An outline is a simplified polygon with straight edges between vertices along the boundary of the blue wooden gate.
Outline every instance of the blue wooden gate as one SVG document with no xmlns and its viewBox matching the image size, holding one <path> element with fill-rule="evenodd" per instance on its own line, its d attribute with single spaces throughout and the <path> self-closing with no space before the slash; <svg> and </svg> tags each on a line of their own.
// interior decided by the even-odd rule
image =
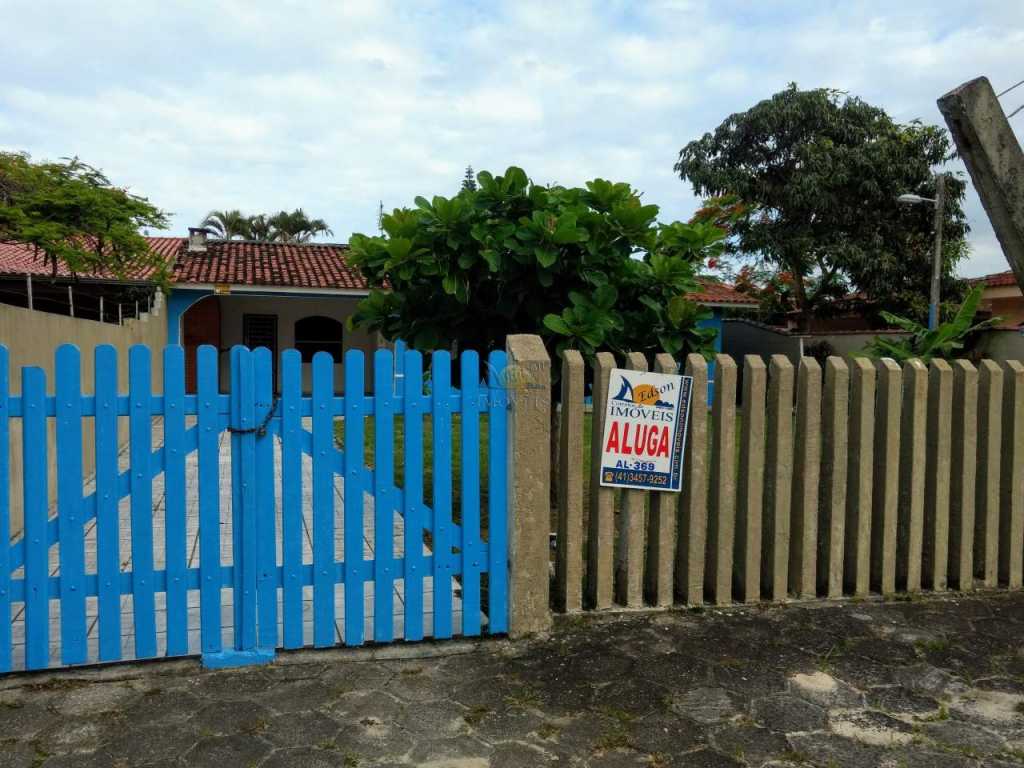
<svg viewBox="0 0 1024 768">
<path fill-rule="evenodd" d="M 303 363 L 297 350 L 284 351 L 280 359 L 280 392 L 274 393 L 272 354 L 266 349 L 231 349 L 229 393 L 220 392 L 217 349 L 205 345 L 198 350 L 196 394 L 185 393 L 183 349 L 174 345 L 163 350 L 163 394 L 153 393 L 150 349 L 136 345 L 129 352 L 127 394 L 118 390 L 118 354 L 109 345 L 95 348 L 93 393 L 83 395 L 80 350 L 69 344 L 57 349 L 53 395 L 41 368 L 21 369 L 19 395 L 11 395 L 8 352 L 0 345 L 0 672 L 199 653 L 209 667 L 269 661 L 277 649 L 504 633 L 507 629 L 507 519 L 505 355 L 498 350 L 489 356 L 483 381 L 477 353 L 461 354 L 458 389 L 451 386 L 452 357 L 442 350 L 431 354 L 428 379 L 420 352 L 379 350 L 373 355 L 373 394 L 365 394 L 364 353 L 353 349 L 344 356 L 344 394 L 334 392 L 335 360 L 319 351 L 307 368 L 311 394 L 303 394 Z M 22 495 L 11 499 L 12 454 L 21 458 Z M 12 503 L 21 505 L 25 524 L 12 540 Z M 95 476 L 86 478 L 83 445 L 95 456 Z M 56 477 L 55 504 L 51 508 L 50 477 Z"/>
</svg>

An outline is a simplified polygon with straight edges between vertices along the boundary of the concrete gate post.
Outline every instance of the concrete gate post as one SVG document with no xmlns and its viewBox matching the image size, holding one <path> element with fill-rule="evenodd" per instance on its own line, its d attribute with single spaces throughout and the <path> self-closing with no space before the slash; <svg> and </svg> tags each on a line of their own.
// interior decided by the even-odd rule
<svg viewBox="0 0 1024 768">
<path fill-rule="evenodd" d="M 545 631 L 551 626 L 549 565 L 551 446 L 551 362 L 539 335 L 508 335 L 506 342 L 510 406 L 508 427 L 509 497 L 508 535 L 509 549 L 509 636 L 516 638 Z"/>
</svg>

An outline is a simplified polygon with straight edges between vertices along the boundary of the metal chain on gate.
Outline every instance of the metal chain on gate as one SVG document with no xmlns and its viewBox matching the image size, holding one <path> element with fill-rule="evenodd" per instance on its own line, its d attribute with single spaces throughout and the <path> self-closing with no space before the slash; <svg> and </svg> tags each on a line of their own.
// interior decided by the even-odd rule
<svg viewBox="0 0 1024 768">
<path fill-rule="evenodd" d="M 267 428 L 273 416 L 280 398 L 276 394 L 272 400 L 270 407 L 260 424 L 251 428 L 243 428 L 228 426 L 228 433 L 243 435 L 255 433 L 258 437 L 262 437 L 266 435 Z"/>
</svg>

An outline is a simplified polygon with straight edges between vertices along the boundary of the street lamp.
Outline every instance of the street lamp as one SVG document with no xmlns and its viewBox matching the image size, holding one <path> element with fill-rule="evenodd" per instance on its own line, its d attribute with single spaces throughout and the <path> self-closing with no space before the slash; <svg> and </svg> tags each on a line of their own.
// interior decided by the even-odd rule
<svg viewBox="0 0 1024 768">
<path fill-rule="evenodd" d="M 929 317 L 928 326 L 931 331 L 938 327 L 938 321 L 942 264 L 942 224 L 944 208 L 945 184 L 945 174 L 936 174 L 936 198 L 928 198 L 909 193 L 898 195 L 897 202 L 905 204 L 914 204 L 929 203 L 934 205 L 934 247 L 930 293 Z"/>
</svg>

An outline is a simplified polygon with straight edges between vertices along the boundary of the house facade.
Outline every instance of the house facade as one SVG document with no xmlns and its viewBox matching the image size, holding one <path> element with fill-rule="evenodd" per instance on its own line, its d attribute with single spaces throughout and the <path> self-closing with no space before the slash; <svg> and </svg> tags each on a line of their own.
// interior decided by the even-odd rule
<svg viewBox="0 0 1024 768">
<path fill-rule="evenodd" d="M 975 285 L 980 284 L 984 286 L 981 303 L 981 309 L 1001 318 L 1000 327 L 1016 329 L 1024 323 L 1024 297 L 1013 273 L 1009 270 L 1004 272 L 992 274 L 970 281 Z"/>
<path fill-rule="evenodd" d="M 297 349 L 302 356 L 303 389 L 311 389 L 311 360 L 316 351 L 328 351 L 334 359 L 335 391 L 343 390 L 345 353 L 353 348 L 365 351 L 366 389 L 372 389 L 372 353 L 386 342 L 377 334 L 349 328 L 347 321 L 370 289 L 363 276 L 346 259 L 348 247 L 342 244 L 296 243 L 210 239 L 204 229 L 190 229 L 189 237 L 148 237 L 150 247 L 170 265 L 171 292 L 165 298 L 147 273 L 120 279 L 110 275 L 74 276 L 61 269 L 55 274 L 25 245 L 0 245 L 0 301 L 110 324 L 148 315 L 151 307 L 164 305 L 153 321 L 166 323 L 167 343 L 181 345 L 185 351 L 187 392 L 195 392 L 197 348 L 206 343 L 218 349 L 221 391 L 229 390 L 230 372 L 229 357 L 232 346 L 269 347 L 277 361 L 282 350 Z M 712 312 L 700 325 L 717 329 L 716 349 L 721 352 L 723 320 L 756 309 L 757 302 L 726 284 L 704 278 L 690 298 Z M 275 388 L 280 374 L 275 369 Z"/>
</svg>

